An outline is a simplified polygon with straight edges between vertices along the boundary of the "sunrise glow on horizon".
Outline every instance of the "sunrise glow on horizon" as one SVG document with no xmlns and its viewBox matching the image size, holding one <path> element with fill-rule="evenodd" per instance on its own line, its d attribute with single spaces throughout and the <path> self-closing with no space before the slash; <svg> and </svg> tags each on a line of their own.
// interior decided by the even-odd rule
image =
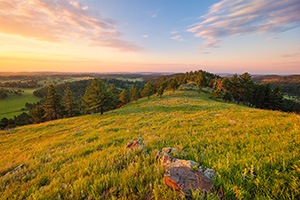
<svg viewBox="0 0 300 200">
<path fill-rule="evenodd" d="M 254 74 L 300 74 L 300 5 L 299 0 L 243 0 L 239 1 L 229 0 L 182 1 L 166 0 L 154 0 L 150 1 L 142 0 L 54 0 L 50 1 L 40 0 L 31 0 L 27 1 L 19 0 L 12 1 L 0 0 L 0 72 L 41 71 L 70 72 L 182 72 L 200 69 L 215 73 L 239 73 L 248 72 Z"/>
</svg>

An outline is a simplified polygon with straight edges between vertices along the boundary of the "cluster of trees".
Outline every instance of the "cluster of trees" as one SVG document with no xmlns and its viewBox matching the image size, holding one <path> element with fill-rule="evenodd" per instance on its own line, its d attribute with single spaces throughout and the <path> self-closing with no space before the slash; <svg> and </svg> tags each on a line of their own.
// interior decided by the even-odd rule
<svg viewBox="0 0 300 200">
<path fill-rule="evenodd" d="M 149 81 L 144 88 L 140 90 L 133 84 L 130 89 L 131 90 L 124 89 L 120 92 L 113 83 L 109 88 L 103 80 L 99 79 L 92 79 L 90 85 L 86 87 L 85 93 L 79 101 L 75 99 L 74 94 L 68 86 L 62 95 L 58 92 L 56 87 L 52 85 L 49 86 L 45 99 L 43 101 L 36 103 L 26 103 L 25 107 L 29 110 L 29 114 L 24 113 L 11 119 L 3 118 L 0 122 L 0 127 L 1 129 L 24 125 L 34 123 L 39 123 L 57 119 L 77 116 L 82 114 L 99 113 L 103 114 L 105 112 L 119 107 L 132 101 L 136 101 L 142 97 L 150 97 L 154 92 L 152 84 Z"/>
<path fill-rule="evenodd" d="M 55 87 L 51 84 L 49 87 L 40 89 L 35 92 L 35 96 L 45 97 L 44 101 L 34 104 L 26 103 L 26 107 L 29 111 L 29 115 L 24 113 L 11 119 L 3 118 L 0 122 L 0 128 L 4 128 L 18 126 L 32 123 L 36 123 L 84 114 L 95 113 L 103 113 L 109 110 L 115 109 L 133 101 L 137 101 L 140 97 L 146 97 L 150 98 L 151 95 L 156 94 L 161 97 L 166 89 L 174 91 L 181 85 L 190 82 L 196 83 L 201 93 L 203 87 L 209 87 L 213 88 L 213 92 L 211 93 L 211 97 L 218 98 L 222 98 L 226 101 L 235 101 L 246 105 L 264 109 L 271 109 L 276 110 L 300 112 L 300 105 L 294 102 L 291 102 L 284 99 L 280 86 L 271 87 L 270 83 L 262 84 L 258 84 L 253 81 L 249 73 L 245 73 L 241 75 L 234 74 L 231 78 L 222 78 L 216 75 L 201 70 L 165 76 L 154 77 L 146 83 L 140 82 L 133 83 L 129 81 L 123 81 L 115 79 L 96 79 L 79 81 L 67 84 L 62 84 Z M 117 88 L 123 88 L 122 92 Z"/>
<path fill-rule="evenodd" d="M 7 92 L 7 90 L 0 88 L 0 99 L 6 99 L 4 98 L 8 97 Z"/>
<path fill-rule="evenodd" d="M 0 83 L 0 87 L 4 87 L 17 88 L 37 88 L 42 86 L 43 85 L 39 84 L 37 80 L 30 80 L 26 81 L 12 81 L 8 82 Z"/>
<path fill-rule="evenodd" d="M 283 93 L 279 85 L 276 85 L 273 89 L 270 83 L 260 84 L 255 83 L 252 79 L 250 73 L 245 73 L 241 75 L 234 74 L 231 78 L 224 77 L 224 79 L 216 78 L 213 85 L 214 90 L 211 96 L 217 98 L 222 98 L 226 101 L 230 102 L 231 101 L 235 101 L 239 104 L 240 103 L 250 106 L 262 109 L 267 109 L 287 111 L 294 112 L 298 110 L 292 109 L 286 109 L 285 99 L 283 97 Z"/>
<path fill-rule="evenodd" d="M 282 92 L 286 94 L 291 96 L 295 96 L 300 97 L 300 75 L 281 76 L 273 75 L 269 75 L 267 76 L 263 76 L 255 77 L 253 78 L 254 82 L 259 83 L 265 83 L 270 82 L 272 88 L 273 88 L 277 85 L 278 85 L 282 88 Z"/>
<path fill-rule="evenodd" d="M 56 85 L 56 89 L 59 94 L 62 95 L 68 86 L 73 93 L 75 100 L 80 102 L 82 98 L 85 93 L 86 89 L 90 84 L 91 86 L 92 79 L 88 79 L 90 80 L 83 80 L 67 83 Z M 109 86 L 113 85 L 114 83 L 115 87 L 129 90 L 134 83 L 136 87 L 140 90 L 145 86 L 145 83 L 141 81 L 135 81 L 135 82 L 123 80 L 113 79 L 101 79 Z M 34 91 L 34 95 L 38 97 L 42 98 L 46 97 L 48 91 L 48 87 L 45 87 L 38 90 Z"/>
<path fill-rule="evenodd" d="M 0 99 L 4 99 L 7 98 L 9 93 L 18 95 L 22 95 L 22 91 L 23 92 L 25 91 L 19 90 L 8 89 L 0 88 Z"/>
</svg>

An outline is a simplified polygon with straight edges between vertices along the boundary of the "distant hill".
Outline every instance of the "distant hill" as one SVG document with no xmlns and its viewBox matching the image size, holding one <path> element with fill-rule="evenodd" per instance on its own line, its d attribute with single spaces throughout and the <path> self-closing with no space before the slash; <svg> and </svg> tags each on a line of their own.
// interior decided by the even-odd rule
<svg viewBox="0 0 300 200">
<path fill-rule="evenodd" d="M 30 125 L 0 132 L 0 186 L 1 199 L 177 199 L 180 193 L 174 192 L 163 183 L 164 171 L 161 165 L 155 158 L 156 153 L 164 147 L 175 147 L 184 152 L 174 157 L 196 161 L 203 167 L 207 167 L 216 171 L 216 177 L 212 181 L 217 189 L 222 192 L 225 199 L 299 199 L 300 141 L 300 117 L 294 114 L 256 109 L 236 104 L 230 104 L 210 99 L 208 94 L 191 91 L 178 91 L 174 93 L 167 91 L 162 98 L 153 95 L 150 99 L 144 98 L 115 110 L 107 112 L 102 115 L 96 114 L 57 120 L 35 125 Z M 125 149 L 126 144 L 140 136 L 147 142 L 144 150 L 129 150 Z M 218 199 L 218 197 L 211 197 L 208 199 Z"/>
<path fill-rule="evenodd" d="M 300 97 L 300 75 L 279 76 L 277 76 L 279 75 L 265 75 L 267 76 L 263 76 L 253 77 L 253 80 L 258 83 L 265 83 L 270 82 L 271 86 L 274 87 L 278 84 L 280 85 L 284 93 L 286 93 L 286 94 Z"/>
</svg>

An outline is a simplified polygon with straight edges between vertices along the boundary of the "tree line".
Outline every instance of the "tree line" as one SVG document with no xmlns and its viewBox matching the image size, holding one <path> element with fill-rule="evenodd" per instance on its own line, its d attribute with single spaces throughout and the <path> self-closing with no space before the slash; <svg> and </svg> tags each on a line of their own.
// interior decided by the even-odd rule
<svg viewBox="0 0 300 200">
<path fill-rule="evenodd" d="M 17 88 L 35 88 L 42 87 L 42 85 L 38 83 L 38 80 L 29 80 L 27 81 L 12 81 L 0 83 L 0 87 L 4 87 Z"/>
<path fill-rule="evenodd" d="M 259 84 L 253 81 L 251 76 L 249 73 L 245 73 L 241 75 L 234 74 L 231 78 L 226 77 L 222 79 L 221 78 L 217 78 L 214 80 L 213 91 L 211 95 L 214 98 L 222 98 L 227 102 L 231 102 L 233 101 L 239 104 L 241 103 L 245 105 L 262 109 L 280 110 L 287 112 L 300 112 L 300 104 L 283 98 L 283 93 L 281 87 L 277 84 L 273 88 L 269 82 Z"/>
<path fill-rule="evenodd" d="M 0 122 L 0 128 L 4 128 L 18 126 L 33 123 L 39 123 L 47 121 L 87 114 L 98 113 L 102 114 L 107 111 L 118 108 L 130 102 L 135 101 L 142 97 L 146 97 L 150 98 L 151 95 L 156 94 L 161 98 L 166 90 L 171 90 L 174 92 L 180 85 L 192 82 L 197 84 L 200 93 L 204 87 L 208 87 L 212 88 L 211 98 L 221 98 L 228 102 L 242 103 L 249 106 L 265 109 L 279 110 L 293 112 L 300 112 L 300 108 L 299 104 L 290 102 L 285 100 L 280 86 L 271 87 L 270 83 L 262 84 L 258 84 L 253 81 L 249 73 L 245 73 L 241 75 L 234 74 L 232 77 L 221 78 L 220 76 L 206 72 L 206 71 L 199 70 L 183 73 L 156 77 L 152 77 L 146 84 L 144 82 L 142 88 L 140 81 L 135 83 L 111 79 L 111 81 L 99 79 L 80 81 L 74 83 L 64 84 L 56 86 L 51 85 L 47 88 L 47 92 L 45 95 L 45 88 L 37 91 L 36 95 L 42 95 L 45 97 L 43 101 L 34 104 L 26 103 L 26 107 L 29 111 L 29 114 L 24 113 L 11 119 L 3 118 Z M 115 83 L 122 87 L 116 87 Z M 134 84 L 138 82 L 138 87 Z M 123 90 L 117 89 L 123 87 Z M 130 88 L 127 86 L 131 84 Z M 126 84 L 121 84 L 123 82 Z"/>
<path fill-rule="evenodd" d="M 0 100 L 3 99 L 7 98 L 9 93 L 12 94 L 18 95 L 22 95 L 22 92 L 25 92 L 22 90 L 18 90 L 8 89 L 0 88 Z"/>
<path fill-rule="evenodd" d="M 120 107 L 132 101 L 136 101 L 140 98 L 146 96 L 150 97 L 153 93 L 152 83 L 148 82 L 143 89 L 139 90 L 133 83 L 129 90 L 125 89 L 121 91 L 112 83 L 109 88 L 104 80 L 98 79 L 93 79 L 85 89 L 84 94 L 80 100 L 76 99 L 70 87 L 65 88 L 63 95 L 59 93 L 56 86 L 50 85 L 47 89 L 47 93 L 44 100 L 37 103 L 26 103 L 25 106 L 29 111 L 29 115 L 25 112 L 20 115 L 16 116 L 12 119 L 3 118 L 0 122 L 0 128 L 2 129 L 29 124 L 36 123 L 77 116 L 85 114 L 98 113 L 102 114 L 107 111 Z"/>
</svg>

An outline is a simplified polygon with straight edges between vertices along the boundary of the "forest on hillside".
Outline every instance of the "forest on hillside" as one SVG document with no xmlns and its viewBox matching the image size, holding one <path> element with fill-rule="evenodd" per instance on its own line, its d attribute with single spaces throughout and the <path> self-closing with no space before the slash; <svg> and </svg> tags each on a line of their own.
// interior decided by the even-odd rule
<svg viewBox="0 0 300 200">
<path fill-rule="evenodd" d="M 165 90 L 173 90 L 173 92 L 182 85 L 195 85 L 200 94 L 203 88 L 211 88 L 211 92 L 210 97 L 215 100 L 222 99 L 226 102 L 232 102 L 262 109 L 275 110 L 279 110 L 287 112 L 295 112 L 300 113 L 300 102 L 284 98 L 284 94 L 279 84 L 273 85 L 269 82 L 265 83 L 256 83 L 248 72 L 241 75 L 234 74 L 231 78 L 227 77 L 223 78 L 217 75 L 201 70 L 188 72 L 166 75 L 138 75 L 128 74 L 132 79 L 128 79 L 128 77 L 118 78 L 98 78 L 82 80 L 47 86 L 36 90 L 32 93 L 38 97 L 43 98 L 40 102 L 34 103 L 26 103 L 25 106 L 29 113 L 23 113 L 11 119 L 3 118 L 0 122 L 0 128 L 2 129 L 34 123 L 38 123 L 63 118 L 100 112 L 102 114 L 107 111 L 118 108 L 132 101 L 137 101 L 139 98 L 146 97 L 150 98 L 151 95 L 156 94 L 161 97 Z M 1 96 L 5 97 L 5 90 L 1 89 Z"/>
<path fill-rule="evenodd" d="M 300 75 L 281 76 L 273 75 L 270 75 L 266 76 L 261 76 L 255 77 L 253 78 L 254 82 L 259 83 L 265 83 L 269 82 L 271 85 L 271 87 L 276 87 L 274 86 L 279 85 L 282 89 L 283 93 L 287 94 L 288 95 L 296 96 L 300 97 Z"/>
</svg>

